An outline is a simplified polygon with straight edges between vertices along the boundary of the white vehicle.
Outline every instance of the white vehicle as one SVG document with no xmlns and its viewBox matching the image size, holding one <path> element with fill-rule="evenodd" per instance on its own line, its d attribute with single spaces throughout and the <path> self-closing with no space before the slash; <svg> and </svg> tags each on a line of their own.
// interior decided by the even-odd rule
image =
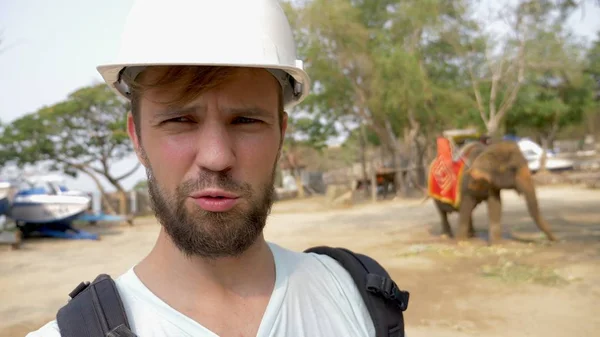
<svg viewBox="0 0 600 337">
<path fill-rule="evenodd" d="M 33 224 L 46 224 L 53 223 L 68 222 L 76 218 L 86 211 L 90 207 L 91 201 L 91 197 L 84 192 L 67 190 L 55 177 L 35 177 L 25 181 L 27 187 L 19 190 L 15 196 L 9 211 L 9 216 L 14 220 L 18 222 Z"/>
<path fill-rule="evenodd" d="M 534 172 L 539 171 L 543 152 L 543 148 L 528 138 L 521 138 L 516 141 L 521 151 L 527 160 L 529 169 Z M 573 160 L 558 158 L 552 151 L 548 150 L 546 158 L 546 168 L 548 171 L 569 170 L 573 169 L 574 165 Z"/>
</svg>

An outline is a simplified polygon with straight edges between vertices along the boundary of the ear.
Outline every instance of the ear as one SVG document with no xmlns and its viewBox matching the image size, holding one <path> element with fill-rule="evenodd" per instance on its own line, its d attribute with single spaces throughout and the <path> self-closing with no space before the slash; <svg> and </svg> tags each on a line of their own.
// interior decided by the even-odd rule
<svg viewBox="0 0 600 337">
<path fill-rule="evenodd" d="M 468 173 L 471 177 L 473 179 L 477 181 L 478 180 L 483 180 L 487 182 L 487 183 L 491 183 L 492 179 L 490 174 L 481 170 L 477 168 L 471 168 Z"/>
<path fill-rule="evenodd" d="M 481 192 L 487 189 L 491 180 L 488 174 L 476 168 L 471 168 L 465 173 L 472 179 L 468 183 L 468 189 L 475 191 L 479 191 Z"/>
<path fill-rule="evenodd" d="M 146 159 L 142 154 L 142 150 L 138 135 L 135 126 L 134 118 L 130 110 L 127 117 L 127 129 L 128 135 L 130 139 L 133 144 L 134 150 L 138 159 L 142 164 L 142 165 L 147 166 Z"/>
</svg>

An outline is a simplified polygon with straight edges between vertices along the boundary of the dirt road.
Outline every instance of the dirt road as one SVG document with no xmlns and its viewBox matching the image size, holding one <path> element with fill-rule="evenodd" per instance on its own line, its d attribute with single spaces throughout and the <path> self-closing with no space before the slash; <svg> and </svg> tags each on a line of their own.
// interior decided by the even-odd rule
<svg viewBox="0 0 600 337">
<path fill-rule="evenodd" d="M 429 336 L 444 337 L 483 336 L 597 336 L 600 330 L 600 317 L 598 313 L 600 297 L 600 192 L 569 187 L 541 187 L 538 192 L 542 210 L 561 242 L 549 245 L 529 219 L 524 203 L 512 192 L 503 192 L 503 221 L 507 242 L 499 247 L 486 246 L 486 209 L 484 204 L 476 210 L 474 221 L 479 237 L 461 245 L 439 236 L 439 220 L 431 201 L 424 204 L 413 201 L 389 201 L 342 210 L 326 210 L 322 199 L 280 202 L 275 205 L 266 230 L 267 239 L 297 251 L 320 244 L 346 247 L 373 256 L 388 268 L 399 285 L 412 293 L 409 308 L 406 313 L 407 335 L 411 337 Z M 102 272 L 118 276 L 146 254 L 156 238 L 159 226 L 150 218 L 133 227 L 100 227 L 101 241 L 65 241 L 53 239 L 39 239 L 26 241 L 22 249 L 16 251 L 0 250 L 0 336 L 22 336 L 51 319 L 58 308 L 66 301 L 67 295 L 78 282 L 91 279 Z M 450 220 L 455 228 L 457 217 L 453 216 Z"/>
</svg>

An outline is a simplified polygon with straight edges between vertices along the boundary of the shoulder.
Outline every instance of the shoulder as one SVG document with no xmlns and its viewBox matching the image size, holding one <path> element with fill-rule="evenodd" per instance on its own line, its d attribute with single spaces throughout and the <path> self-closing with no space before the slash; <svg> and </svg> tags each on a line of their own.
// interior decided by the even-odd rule
<svg viewBox="0 0 600 337">
<path fill-rule="evenodd" d="M 277 262 L 285 265 L 288 282 L 287 297 L 295 303 L 312 303 L 313 310 L 315 305 L 321 308 L 327 308 L 326 312 L 337 312 L 339 317 L 343 317 L 344 323 L 353 326 L 356 331 L 364 331 L 367 336 L 374 336 L 374 328 L 370 313 L 357 284 L 348 270 L 340 263 L 329 255 L 310 252 L 298 252 L 289 250 L 276 246 L 272 246 Z M 304 308 L 312 307 L 308 305 Z"/>
<path fill-rule="evenodd" d="M 292 278 L 310 279 L 311 281 L 320 282 L 334 283 L 342 287 L 354 295 L 361 296 L 351 275 L 347 269 L 335 259 L 328 255 L 311 252 L 298 252 L 287 249 L 272 243 L 269 244 L 275 257 L 276 263 L 284 265 L 288 275 Z"/>
<path fill-rule="evenodd" d="M 43 326 L 37 330 L 31 332 L 26 335 L 25 337 L 59 337 L 61 336 L 59 328 L 57 323 L 56 320 L 52 320 L 47 323 Z"/>
<path fill-rule="evenodd" d="M 272 243 L 268 243 L 271 249 L 275 258 L 276 263 L 284 265 L 289 275 L 294 276 L 307 273 L 318 279 L 331 278 L 348 281 L 354 283 L 348 271 L 337 261 L 328 255 L 309 252 L 299 252 L 287 249 Z"/>
<path fill-rule="evenodd" d="M 353 306 L 360 308 L 364 307 L 363 299 L 358 287 L 349 271 L 340 263 L 329 255 L 310 252 L 299 252 L 287 250 L 279 247 L 279 257 L 275 257 L 286 267 L 290 284 L 296 285 L 301 289 L 315 291 L 319 289 L 331 295 L 335 298 L 344 299 L 344 303 L 349 303 Z"/>
<path fill-rule="evenodd" d="M 49 321 L 38 329 L 30 332 L 24 337 L 61 337 L 60 329 L 57 321 L 55 317 L 55 319 Z M 128 272 L 122 275 L 121 275 L 116 279 L 114 279 L 117 288 L 122 288 L 119 287 L 120 283 L 124 283 L 123 279 L 128 276 Z M 119 289 L 120 293 L 121 289 Z"/>
</svg>

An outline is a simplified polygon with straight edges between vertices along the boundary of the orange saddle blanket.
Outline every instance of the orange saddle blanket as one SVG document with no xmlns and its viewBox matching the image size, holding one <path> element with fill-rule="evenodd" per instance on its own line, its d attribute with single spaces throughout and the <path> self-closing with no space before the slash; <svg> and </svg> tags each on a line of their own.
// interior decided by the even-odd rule
<svg viewBox="0 0 600 337">
<path fill-rule="evenodd" d="M 462 158 L 456 161 L 452 160 L 452 150 L 448 139 L 440 137 L 437 140 L 437 149 L 438 155 L 431 164 L 429 168 L 428 179 L 428 192 L 431 197 L 446 203 L 448 203 L 457 208 L 460 203 L 460 184 L 461 176 L 465 163 Z"/>
</svg>

